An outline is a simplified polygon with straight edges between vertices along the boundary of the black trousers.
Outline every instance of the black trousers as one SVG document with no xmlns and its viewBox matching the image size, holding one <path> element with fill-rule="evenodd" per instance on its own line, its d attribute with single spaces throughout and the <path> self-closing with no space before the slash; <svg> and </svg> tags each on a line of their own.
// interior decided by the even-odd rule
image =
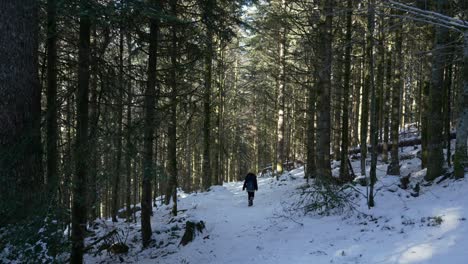
<svg viewBox="0 0 468 264">
<path fill-rule="evenodd" d="M 252 199 L 253 200 L 254 199 L 254 195 L 255 193 L 253 190 L 252 192 L 248 191 L 247 194 L 248 192 L 248 200 Z"/>
</svg>

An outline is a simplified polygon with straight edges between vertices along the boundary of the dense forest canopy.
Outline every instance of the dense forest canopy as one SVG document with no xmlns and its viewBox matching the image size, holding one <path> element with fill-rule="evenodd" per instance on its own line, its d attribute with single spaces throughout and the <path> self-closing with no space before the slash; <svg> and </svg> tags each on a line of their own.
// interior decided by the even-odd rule
<svg viewBox="0 0 468 264">
<path fill-rule="evenodd" d="M 28 246 L 44 240 L 48 257 L 81 264 L 88 249 L 84 240 L 95 219 L 110 218 L 114 221 L 137 221 L 136 212 L 141 209 L 141 240 L 144 247 L 151 246 L 153 208 L 159 201 L 172 206 L 171 215 L 177 215 L 177 192 L 207 191 L 215 185 L 242 180 L 248 172 L 279 177 L 283 173 L 304 164 L 307 181 L 320 186 L 349 184 L 357 175 L 369 177 L 368 207 L 375 207 L 373 187 L 377 180 L 376 169 L 378 160 L 389 164 L 387 175 L 400 176 L 399 146 L 421 145 L 421 167 L 427 169 L 425 180 L 429 182 L 444 174 L 463 179 L 468 167 L 468 2 L 464 0 L 268 0 L 249 1 L 245 0 L 3 0 L 0 6 L 0 190 L 0 250 L 11 244 L 16 249 L 9 253 L 31 261 L 38 252 Z M 360 171 L 353 171 L 349 162 L 350 155 L 361 160 Z M 340 161 L 337 174 L 332 172 L 331 161 Z"/>
</svg>

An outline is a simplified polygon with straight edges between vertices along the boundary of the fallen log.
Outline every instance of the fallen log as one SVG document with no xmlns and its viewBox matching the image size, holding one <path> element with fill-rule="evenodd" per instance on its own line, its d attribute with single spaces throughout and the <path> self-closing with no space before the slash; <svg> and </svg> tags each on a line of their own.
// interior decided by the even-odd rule
<svg viewBox="0 0 468 264">
<path fill-rule="evenodd" d="M 415 137 L 415 138 L 403 140 L 399 141 L 398 147 L 405 147 L 419 145 L 421 144 L 421 137 Z M 351 155 L 354 154 L 359 154 L 361 151 L 361 149 L 356 147 L 351 149 L 347 152 Z M 377 147 L 378 154 L 383 152 L 383 143 L 379 143 Z M 456 134 L 457 133 L 453 132 L 450 135 L 450 139 L 456 139 Z M 392 145 L 390 142 L 388 145 L 388 150 L 392 149 Z M 369 144 L 368 149 L 369 154 L 372 149 L 372 146 L 370 145 Z"/>
<path fill-rule="evenodd" d="M 113 230 L 107 234 L 98 239 L 84 248 L 84 253 L 88 252 L 90 250 L 97 244 L 102 241 L 111 237 L 115 235 L 117 235 L 117 229 L 115 229 Z"/>
</svg>

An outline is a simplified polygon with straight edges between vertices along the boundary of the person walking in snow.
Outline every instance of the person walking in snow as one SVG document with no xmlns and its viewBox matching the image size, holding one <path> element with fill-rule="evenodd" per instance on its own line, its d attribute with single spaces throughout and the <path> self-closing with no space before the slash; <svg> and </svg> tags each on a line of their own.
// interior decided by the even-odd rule
<svg viewBox="0 0 468 264">
<path fill-rule="evenodd" d="M 258 191 L 258 187 L 256 175 L 253 173 L 249 172 L 246 176 L 244 182 L 242 190 L 245 191 L 243 190 L 247 189 L 248 197 L 248 206 L 252 206 L 253 204 L 254 195 L 255 191 Z"/>
</svg>

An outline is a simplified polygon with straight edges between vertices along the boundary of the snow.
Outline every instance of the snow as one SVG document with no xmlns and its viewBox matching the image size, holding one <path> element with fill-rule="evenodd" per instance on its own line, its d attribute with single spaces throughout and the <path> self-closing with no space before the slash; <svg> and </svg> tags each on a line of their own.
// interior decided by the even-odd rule
<svg viewBox="0 0 468 264">
<path fill-rule="evenodd" d="M 130 253 L 120 256 L 125 263 L 277 263 L 445 263 L 457 264 L 468 263 L 468 229 L 466 220 L 468 207 L 468 182 L 466 178 L 458 181 L 447 179 L 437 184 L 428 185 L 423 181 L 424 171 L 419 170 L 420 162 L 415 156 L 401 161 L 402 175 L 411 175 L 411 188 L 420 183 L 419 197 L 412 197 L 413 189 L 404 190 L 398 187 L 399 177 L 385 175 L 387 165 L 379 162 L 378 171 L 379 180 L 376 186 L 376 207 L 369 209 L 366 203 L 366 187 L 357 186 L 349 190 L 352 207 L 339 214 L 306 214 L 298 208 L 293 207 L 301 198 L 301 192 L 305 187 L 304 173 L 302 167 L 283 175 L 278 181 L 271 177 L 258 177 L 259 191 L 255 193 L 254 207 L 247 207 L 247 194 L 242 191 L 242 182 L 226 183 L 222 186 L 213 186 L 209 192 L 188 194 L 181 192 L 178 203 L 180 214 L 173 219 L 170 215 L 170 206 L 157 206 L 152 219 L 154 245 L 146 249 L 141 249 L 140 224 L 116 223 L 103 220 L 97 231 L 97 237 L 116 227 L 122 229 L 122 233 L 130 247 Z M 186 246 L 179 246 L 186 220 L 203 221 L 207 229 Z M 86 263 L 114 263 L 118 257 L 107 253 L 86 256 Z M 402 154 L 415 155 L 418 150 L 407 146 Z M 359 171 L 359 159 L 352 162 L 355 171 Z"/>
</svg>

